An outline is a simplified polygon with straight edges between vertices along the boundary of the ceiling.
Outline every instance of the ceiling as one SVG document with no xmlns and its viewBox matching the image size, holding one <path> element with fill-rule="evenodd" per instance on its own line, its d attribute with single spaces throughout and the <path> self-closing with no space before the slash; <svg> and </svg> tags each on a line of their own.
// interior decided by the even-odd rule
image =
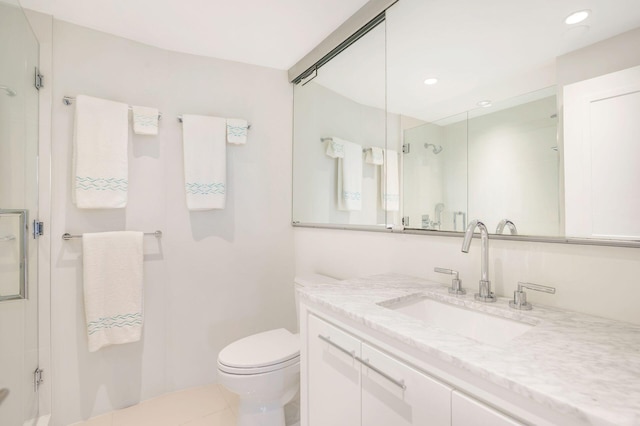
<svg viewBox="0 0 640 426">
<path fill-rule="evenodd" d="M 314 81 L 360 103 L 431 122 L 476 108 L 478 101 L 488 99 L 495 103 L 555 84 L 555 57 L 640 26 L 640 0 L 401 0 L 387 11 L 387 21 L 323 67 Z M 281 69 L 289 69 L 368 1 L 362 0 L 93 0 L 20 0 L 23 7 L 50 14 L 59 19 L 162 48 Z M 564 24 L 564 18 L 572 12 L 589 8 L 592 12 L 588 20 L 572 28 Z M 425 77 L 439 77 L 438 85 L 424 86 Z"/>
<path fill-rule="evenodd" d="M 555 61 L 556 57 L 640 26 L 640 0 L 538 0 L 534 1 L 494 0 L 401 0 L 387 11 L 387 20 L 321 69 L 314 81 L 362 104 L 376 107 L 431 122 L 477 108 L 477 102 L 487 99 L 497 102 L 553 85 L 556 80 Z M 574 27 L 567 26 L 563 21 L 570 13 L 588 8 L 593 12 L 585 22 Z M 427 86 L 422 82 L 428 77 L 438 77 L 437 85 Z"/>
<path fill-rule="evenodd" d="M 315 47 L 327 36 L 365 4 L 366 0 L 134 0 L 19 0 L 23 7 L 52 15 L 58 19 L 165 49 L 247 63 L 280 69 L 288 69 Z"/>
</svg>

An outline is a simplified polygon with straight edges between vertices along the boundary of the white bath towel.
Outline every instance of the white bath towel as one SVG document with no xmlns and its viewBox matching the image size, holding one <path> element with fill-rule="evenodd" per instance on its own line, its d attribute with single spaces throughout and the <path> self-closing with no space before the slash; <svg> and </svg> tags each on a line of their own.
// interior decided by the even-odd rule
<svg viewBox="0 0 640 426">
<path fill-rule="evenodd" d="M 135 134 L 144 135 L 158 135 L 159 115 L 159 110 L 155 108 L 139 106 L 132 106 L 133 124 L 133 129 Z"/>
<path fill-rule="evenodd" d="M 72 199 L 78 208 L 94 209 L 99 208 L 122 208 L 126 206 L 128 182 L 128 105 L 122 103 L 80 95 L 76 97 L 72 183 Z"/>
<path fill-rule="evenodd" d="M 326 155 L 332 158 L 344 158 L 344 145 L 346 141 L 336 137 L 323 138 L 326 146 Z"/>
<path fill-rule="evenodd" d="M 225 141 L 226 129 L 226 120 L 222 118 L 194 115 L 183 115 L 183 144 L 186 199 L 188 210 L 197 210 L 224 209 L 226 200 L 226 145 Z"/>
<path fill-rule="evenodd" d="M 142 299 L 143 277 L 143 232 L 117 232 L 91 233 L 83 235 L 83 275 L 85 310 L 88 338 L 88 350 L 92 352 L 108 345 L 134 342 L 140 340 L 143 323 L 143 303 Z"/>
<path fill-rule="evenodd" d="M 244 144 L 247 142 L 248 130 L 248 121 L 241 119 L 227 119 L 226 124 L 227 142 L 233 144 Z"/>
<path fill-rule="evenodd" d="M 360 145 L 347 141 L 343 141 L 344 151 L 344 158 L 338 158 L 338 209 L 346 211 L 359 211 L 362 207 L 362 169 L 363 164 L 362 149 Z"/>
<path fill-rule="evenodd" d="M 384 178 L 381 182 L 381 207 L 387 211 L 399 211 L 400 199 L 398 152 L 393 150 L 385 150 L 385 157 L 383 169 L 384 171 Z"/>
<path fill-rule="evenodd" d="M 366 163 L 376 165 L 383 165 L 384 161 L 384 156 L 382 148 L 372 147 L 366 150 L 365 161 Z"/>
</svg>

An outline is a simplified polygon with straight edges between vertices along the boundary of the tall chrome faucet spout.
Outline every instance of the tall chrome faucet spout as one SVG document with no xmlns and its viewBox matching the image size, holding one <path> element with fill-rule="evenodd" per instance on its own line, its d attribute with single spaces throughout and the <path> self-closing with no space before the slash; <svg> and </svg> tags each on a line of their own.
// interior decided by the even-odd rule
<svg viewBox="0 0 640 426">
<path fill-rule="evenodd" d="M 481 278 L 479 282 L 479 293 L 475 294 L 475 299 L 480 301 L 489 302 L 495 302 L 496 298 L 491 291 L 491 284 L 489 280 L 488 232 L 486 226 L 479 220 L 476 219 L 471 221 L 466 229 L 461 251 L 468 254 L 475 229 L 478 228 L 481 236 Z"/>
</svg>

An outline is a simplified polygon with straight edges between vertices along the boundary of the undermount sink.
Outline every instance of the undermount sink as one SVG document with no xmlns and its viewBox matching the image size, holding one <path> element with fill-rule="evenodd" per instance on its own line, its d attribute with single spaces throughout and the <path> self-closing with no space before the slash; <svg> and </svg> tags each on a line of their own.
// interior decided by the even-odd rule
<svg viewBox="0 0 640 426">
<path fill-rule="evenodd" d="M 533 327 L 533 325 L 472 310 L 462 307 L 440 302 L 426 297 L 395 303 L 386 307 L 395 311 L 420 320 L 431 326 L 437 327 L 468 338 L 484 343 L 500 346 L 525 333 Z"/>
</svg>

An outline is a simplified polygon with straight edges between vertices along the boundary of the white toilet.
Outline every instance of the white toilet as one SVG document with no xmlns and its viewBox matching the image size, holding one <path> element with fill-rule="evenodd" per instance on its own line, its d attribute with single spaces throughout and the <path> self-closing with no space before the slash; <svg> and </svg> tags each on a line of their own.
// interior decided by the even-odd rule
<svg viewBox="0 0 640 426">
<path fill-rule="evenodd" d="M 298 393 L 300 373 L 300 340 L 298 335 L 281 328 L 260 333 L 243 338 L 228 345 L 218 355 L 218 381 L 229 390 L 239 395 L 238 426 L 285 426 L 284 406 Z M 319 274 L 307 277 L 296 278 L 295 286 L 337 282 L 333 279 Z"/>
<path fill-rule="evenodd" d="M 218 370 L 219 382 L 231 391 L 239 395 L 238 426 L 285 426 L 284 407 L 298 392 L 300 371 L 300 340 L 298 334 L 293 334 L 284 329 L 276 329 L 246 337 L 230 344 L 221 351 L 218 358 Z"/>
</svg>

